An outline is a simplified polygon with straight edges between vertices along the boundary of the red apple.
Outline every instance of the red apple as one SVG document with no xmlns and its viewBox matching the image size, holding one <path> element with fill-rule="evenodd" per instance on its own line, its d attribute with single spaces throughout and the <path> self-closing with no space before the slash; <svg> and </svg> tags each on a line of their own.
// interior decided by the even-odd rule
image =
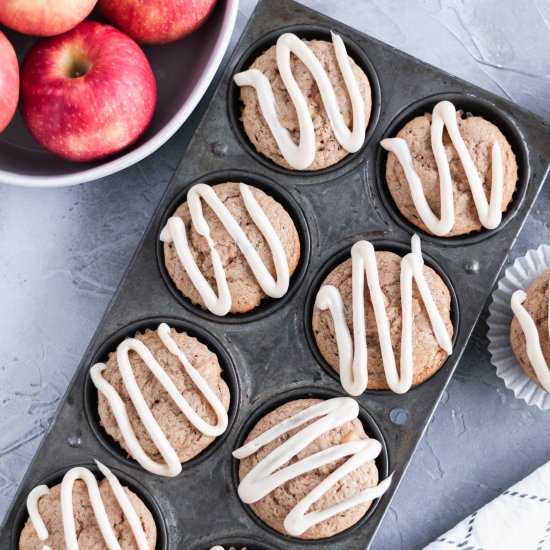
<svg viewBox="0 0 550 550">
<path fill-rule="evenodd" d="M 107 19 L 140 43 L 153 44 L 162 44 L 177 40 L 189 34 L 195 30 L 209 17 L 215 6 L 217 0 L 99 0 L 98 5 Z"/>
<path fill-rule="evenodd" d="M 13 47 L 4 34 L 0 30 L 0 133 L 4 130 L 12 119 L 17 107 L 19 95 L 19 68 L 17 58 Z"/>
<path fill-rule="evenodd" d="M 88 16 L 98 0 L 0 0 L 0 23 L 22 33 L 41 36 L 51 36 L 63 33 L 73 28 Z"/>
<path fill-rule="evenodd" d="M 149 63 L 140 47 L 128 36 L 111 26 L 91 21 L 85 21 L 72 30 L 60 36 L 39 40 L 25 58 L 21 72 L 21 113 L 30 132 L 41 145 L 61 158 L 73 161 L 90 161 L 105 157 L 121 150 L 137 140 L 147 127 L 152 117 L 156 101 L 156 83 Z"/>
</svg>

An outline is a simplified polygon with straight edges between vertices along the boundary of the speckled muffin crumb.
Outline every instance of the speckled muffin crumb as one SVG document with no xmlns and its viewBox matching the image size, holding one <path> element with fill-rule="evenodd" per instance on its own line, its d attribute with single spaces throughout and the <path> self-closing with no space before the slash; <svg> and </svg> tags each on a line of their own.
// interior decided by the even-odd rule
<svg viewBox="0 0 550 550">
<path fill-rule="evenodd" d="M 413 386 L 418 385 L 433 375 L 441 367 L 448 354 L 438 345 L 426 310 L 415 282 L 413 280 L 413 382 Z M 400 279 L 401 267 L 401 257 L 390 251 L 377 251 L 376 255 L 381 289 L 383 293 L 390 327 L 390 335 L 397 365 L 399 369 L 402 324 Z M 368 373 L 368 389 L 389 389 L 385 375 L 375 316 L 370 296 L 365 280 L 365 315 Z M 339 373 L 338 348 L 333 320 L 329 310 L 321 310 L 315 306 L 312 319 L 312 326 L 317 345 L 322 356 L 335 371 Z M 332 285 L 340 292 L 345 306 L 345 318 L 353 340 L 352 283 L 352 260 L 350 258 L 330 272 L 321 286 Z M 437 307 L 451 336 L 453 332 L 453 326 L 450 318 L 451 298 L 449 290 L 439 275 L 428 266 L 424 266 L 423 272 Z"/>
<path fill-rule="evenodd" d="M 38 502 L 38 509 L 49 534 L 48 540 L 41 542 L 29 518 L 25 524 L 19 539 L 19 550 L 42 550 L 45 543 L 53 550 L 65 550 L 66 546 L 63 528 L 60 497 L 61 493 L 61 483 L 51 488 L 48 494 L 40 498 Z M 85 482 L 81 480 L 76 480 L 73 489 L 73 502 L 76 532 L 80 550 L 97 550 L 106 546 L 92 507 Z M 103 503 L 112 526 L 122 550 L 139 550 L 130 526 L 107 480 L 103 480 L 98 484 Z M 124 486 L 124 490 L 137 513 L 149 544 L 150 548 L 155 548 L 157 535 L 156 525 L 152 514 L 138 496 Z"/>
<path fill-rule="evenodd" d="M 197 455 L 215 440 L 196 429 L 178 407 L 138 354 L 131 349 L 129 356 L 136 381 L 152 414 L 183 464 Z M 134 338 L 145 344 L 196 413 L 209 424 L 216 424 L 216 414 L 202 394 L 197 388 L 177 357 L 166 348 L 156 331 L 147 329 L 143 334 L 137 333 Z M 193 366 L 204 379 L 227 411 L 230 403 L 230 390 L 221 376 L 222 371 L 216 354 L 205 345 L 184 332 L 178 332 L 172 328 L 169 334 Z M 109 357 L 102 375 L 120 395 L 126 407 L 129 419 L 139 442 L 146 454 L 156 462 L 164 461 L 140 419 L 123 382 L 114 351 Z M 99 393 L 98 410 L 101 424 L 105 431 L 128 453 L 128 449 L 111 408 L 103 394 Z"/>
<path fill-rule="evenodd" d="M 490 197 L 492 174 L 492 147 L 495 140 L 500 144 L 504 167 L 504 180 L 502 202 L 502 212 L 506 211 L 512 199 L 518 177 L 518 170 L 515 156 L 510 145 L 498 127 L 479 116 L 462 117 L 462 112 L 457 112 L 457 119 L 459 130 L 482 181 L 487 201 Z M 431 142 L 431 114 L 425 114 L 410 121 L 398 132 L 397 137 L 404 139 L 408 145 L 413 161 L 413 166 L 421 181 L 428 204 L 436 216 L 440 217 L 440 181 Z M 451 173 L 455 219 L 455 224 L 446 237 L 467 234 L 482 228 L 463 166 L 446 130 L 444 129 L 443 142 Z M 395 154 L 390 152 L 386 163 L 386 179 L 388 188 L 399 211 L 407 220 L 424 231 L 431 233 L 420 218 L 414 205 L 409 185 L 402 167 Z"/>
<path fill-rule="evenodd" d="M 210 207 L 203 202 L 203 214 L 210 229 L 210 235 L 220 256 L 225 271 L 232 300 L 230 313 L 245 313 L 257 307 L 266 296 L 256 279 L 244 256 L 221 222 Z M 213 186 L 216 194 L 243 230 L 272 276 L 275 277 L 275 267 L 269 245 L 247 211 L 237 183 L 224 183 Z M 292 218 L 277 201 L 259 189 L 248 185 L 251 192 L 267 216 L 280 240 L 286 255 L 290 274 L 294 273 L 300 259 L 300 239 Z M 192 224 L 187 201 L 177 208 L 173 216 L 180 216 L 184 223 L 191 252 L 201 272 L 213 289 L 217 291 L 210 250 L 206 239 L 197 233 Z M 191 281 L 178 256 L 173 243 L 164 243 L 164 254 L 166 269 L 177 287 L 192 303 L 205 307 L 203 300 Z"/>
<path fill-rule="evenodd" d="M 308 170 L 318 170 L 334 165 L 349 154 L 338 142 L 334 134 L 316 83 L 311 73 L 295 55 L 291 54 L 291 70 L 301 91 L 306 99 L 313 122 L 315 134 L 316 155 Z M 283 157 L 275 140 L 261 112 L 256 91 L 251 86 L 243 86 L 240 91 L 240 97 L 243 104 L 242 119 L 245 132 L 257 151 L 282 167 L 292 169 Z M 295 143 L 299 142 L 299 125 L 297 113 L 279 73 L 276 60 L 276 46 L 274 45 L 258 57 L 249 68 L 260 70 L 269 80 L 273 89 L 278 116 L 282 126 L 288 130 Z M 352 125 L 352 107 L 348 92 L 336 58 L 333 43 L 319 40 L 304 41 L 324 67 L 335 92 L 340 110 L 349 129 Z M 366 74 L 350 57 L 352 70 L 364 101 L 366 130 L 370 118 L 372 103 L 370 84 Z"/>
<path fill-rule="evenodd" d="M 250 505 L 253 512 L 270 527 L 285 535 L 284 519 L 296 504 L 314 489 L 317 485 L 345 462 L 346 457 L 296 477 L 283 484 L 257 502 Z M 374 461 L 369 461 L 347 475 L 334 485 L 317 501 L 307 511 L 311 511 L 325 509 L 332 505 L 343 501 L 368 488 L 375 487 L 378 483 L 378 470 Z M 319 539 L 329 537 L 347 529 L 359 521 L 369 509 L 371 502 L 367 502 L 325 520 L 311 527 L 298 538 L 307 539 Z M 359 439 L 368 439 L 360 420 L 354 419 L 321 435 L 289 461 L 286 465 L 291 464 L 330 447 L 340 444 L 345 437 L 352 433 Z M 277 424 L 320 401 L 316 399 L 299 399 L 282 405 L 262 418 L 254 427 L 246 439 L 245 444 Z M 263 447 L 254 454 L 241 460 L 239 467 L 239 476 L 241 480 L 265 457 L 290 437 L 302 429 L 302 426 L 283 435 Z"/>
<path fill-rule="evenodd" d="M 548 320 L 549 290 L 550 268 L 537 278 L 526 290 L 526 299 L 523 303 L 523 306 L 527 311 L 533 320 L 537 328 L 542 352 L 547 365 L 550 365 L 550 342 Z M 518 319 L 514 316 L 511 324 L 510 339 L 512 349 L 516 357 L 522 368 L 530 379 L 542 388 L 542 386 L 531 364 L 527 354 L 526 339 Z"/>
</svg>

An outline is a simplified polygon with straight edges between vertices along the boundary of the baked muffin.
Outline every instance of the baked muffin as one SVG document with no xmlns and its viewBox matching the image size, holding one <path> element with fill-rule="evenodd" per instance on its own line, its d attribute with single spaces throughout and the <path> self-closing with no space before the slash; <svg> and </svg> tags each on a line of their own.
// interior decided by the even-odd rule
<svg viewBox="0 0 550 550">
<path fill-rule="evenodd" d="M 501 213 L 506 211 L 512 199 L 518 179 L 518 168 L 514 153 L 506 138 L 497 126 L 480 116 L 465 116 L 462 111 L 456 111 L 451 102 L 441 102 L 433 109 L 436 114 L 437 110 L 448 109 L 449 118 L 456 119 L 458 130 L 478 174 L 483 192 L 488 202 L 490 198 L 493 174 L 493 144 L 498 144 L 502 174 L 498 185 L 502 184 L 502 199 L 496 209 L 492 220 L 486 220 L 487 216 L 477 210 L 464 166 L 454 145 L 451 140 L 447 127 L 443 129 L 442 141 L 445 155 L 450 170 L 452 203 L 455 215 L 449 219 L 448 230 L 440 232 L 419 213 L 414 203 L 410 185 L 401 162 L 390 147 L 397 141 L 392 138 L 381 141 L 382 146 L 389 150 L 386 167 L 386 180 L 389 190 L 397 208 L 406 219 L 417 227 L 429 233 L 447 237 L 468 234 L 486 227 L 493 228 L 500 223 Z M 412 160 L 412 166 L 420 180 L 428 206 L 437 218 L 442 218 L 441 207 L 440 173 L 437 166 L 431 135 L 433 115 L 428 113 L 410 120 L 396 135 L 405 142 Z"/>
<path fill-rule="evenodd" d="M 412 314 L 412 386 L 416 386 L 431 377 L 442 365 L 448 355 L 448 351 L 441 346 L 429 318 L 426 306 L 420 294 L 416 281 L 413 279 Z M 400 361 L 400 351 L 402 343 L 402 321 L 401 256 L 389 251 L 375 251 L 379 282 L 389 326 L 389 332 L 397 369 L 402 376 Z M 385 371 L 378 328 L 371 297 L 365 277 L 364 295 L 368 380 L 367 388 L 377 390 L 391 389 Z M 329 309 L 321 309 L 317 300 L 312 317 L 313 332 L 320 354 L 336 372 L 340 372 L 339 357 L 340 352 L 337 341 L 334 319 Z M 321 289 L 333 286 L 341 297 L 344 308 L 344 318 L 352 343 L 354 337 L 353 318 L 352 265 L 354 261 L 350 258 L 333 269 L 321 284 Z M 453 326 L 451 320 L 451 298 L 449 290 L 443 280 L 432 268 L 423 265 L 422 272 L 440 317 L 442 325 L 448 334 L 448 346 L 453 332 Z"/>
<path fill-rule="evenodd" d="M 188 200 L 178 207 L 159 236 L 164 242 L 164 260 L 168 274 L 182 294 L 192 302 L 219 315 L 229 313 L 245 313 L 255 308 L 268 296 L 266 290 L 274 297 L 280 297 L 286 293 L 290 276 L 294 273 L 300 259 L 300 240 L 294 222 L 283 206 L 261 190 L 251 186 L 237 183 L 225 183 L 212 186 L 195 186 L 188 192 Z M 218 215 L 201 195 L 202 213 L 215 249 L 219 257 L 227 288 L 228 300 L 217 299 L 221 293 L 216 280 L 212 251 L 206 238 L 198 232 L 189 210 L 189 195 L 198 189 L 205 191 L 213 190 L 218 201 L 229 213 L 233 223 L 244 233 L 243 240 L 248 240 L 258 255 L 260 266 L 267 269 L 266 285 L 272 277 L 277 280 L 279 288 L 271 291 L 260 284 L 261 280 L 253 271 L 249 261 Z M 260 210 L 267 218 L 271 226 L 270 231 L 261 230 L 254 220 L 245 202 L 243 192 L 248 192 L 254 197 Z M 194 263 L 193 268 L 198 270 L 204 279 L 198 283 L 192 280 L 183 263 L 188 260 Z M 181 234 L 186 240 L 188 249 L 179 254 L 172 233 Z M 205 293 L 213 296 L 214 306 L 206 307 Z M 266 237 L 272 229 L 275 247 L 270 245 Z M 170 224 L 179 218 L 183 223 L 171 230 Z M 280 255 L 280 275 L 276 269 L 277 255 Z M 206 288 L 201 294 L 201 285 Z"/>
<path fill-rule="evenodd" d="M 286 403 L 264 416 L 252 429 L 241 448 L 233 452 L 234 456 L 240 459 L 239 470 L 239 495 L 243 501 L 248 502 L 255 515 L 270 527 L 285 535 L 306 539 L 319 539 L 332 536 L 354 525 L 365 515 L 373 500 L 383 494 L 389 485 L 390 478 L 378 485 L 379 473 L 374 458 L 382 451 L 380 443 L 366 435 L 361 421 L 357 418 L 359 410 L 357 403 L 352 398 L 346 397 L 326 400 L 312 399 L 300 399 Z M 289 460 L 283 463 L 269 466 L 269 470 L 282 474 L 283 470 L 316 453 L 350 442 L 364 442 L 360 449 L 322 465 L 310 464 L 311 469 L 282 483 L 277 482 L 277 486 L 260 499 L 250 498 L 250 494 L 255 492 L 254 481 L 247 477 L 256 466 L 261 470 L 266 460 L 272 460 L 271 452 L 279 451 L 280 446 L 292 444 L 291 438 L 297 433 L 296 448 L 291 450 Z M 297 524 L 293 509 L 332 474 L 354 457 L 354 458 L 368 446 L 374 449 L 370 459 L 365 456 L 355 464 L 355 468 L 330 485 L 322 495 L 302 512 L 324 510 L 333 505 L 344 502 L 364 491 L 369 490 L 365 495 L 367 500 L 310 526 Z M 272 441 L 246 449 L 246 445 L 271 429 L 276 428 L 299 413 L 313 414 L 294 428 L 290 424 Z M 321 418 L 331 415 L 335 427 L 326 431 L 326 426 L 318 427 L 314 435 L 304 436 L 305 431 Z M 256 479 L 262 486 L 265 481 L 264 473 L 256 470 Z M 341 414 L 343 418 L 336 419 Z"/>
<path fill-rule="evenodd" d="M 512 320 L 510 334 L 510 341 L 512 349 L 521 367 L 530 379 L 550 394 L 550 376 L 549 372 L 550 356 L 549 313 L 549 296 L 550 268 L 534 280 L 525 292 L 525 301 L 519 301 L 534 323 L 538 336 L 539 343 L 534 345 L 534 349 L 542 355 L 541 367 L 543 373 L 541 377 L 537 375 L 527 351 L 527 343 L 524 330 L 515 314 Z M 521 295 L 514 293 L 512 300 L 513 305 L 515 296 L 519 299 Z"/>
<path fill-rule="evenodd" d="M 227 413 L 230 401 L 230 391 L 222 376 L 222 371 L 216 354 L 195 338 L 184 332 L 179 332 L 163 323 L 155 331 L 147 329 L 144 333 L 138 333 L 131 339 L 125 339 L 109 357 L 105 364 L 100 363 L 91 368 L 92 381 L 98 388 L 98 410 L 101 427 L 131 457 L 152 473 L 168 476 L 178 475 L 182 464 L 196 456 L 213 442 L 217 436 L 225 431 L 228 422 Z M 156 425 L 152 430 L 161 432 L 166 437 L 171 448 L 171 462 L 167 463 L 138 413 L 122 374 L 122 369 L 128 370 L 137 384 L 141 396 Z M 144 357 L 149 354 L 172 383 L 175 391 L 187 404 L 198 418 L 209 426 L 209 431 L 194 424 L 189 413 L 184 413 L 145 361 Z M 115 414 L 115 408 L 124 410 L 132 429 L 133 434 L 119 422 L 121 413 Z M 210 404 L 199 384 L 205 385 L 215 394 L 215 400 Z M 169 347 L 174 346 L 183 354 L 191 369 Z M 120 365 L 120 357 L 127 358 L 129 365 Z M 134 437 L 137 441 L 138 450 L 131 444 Z M 198 385 L 192 377 L 200 378 Z"/>
<path fill-rule="evenodd" d="M 52 550 L 63 550 L 67 547 L 61 505 L 61 487 L 69 481 L 67 477 L 79 470 L 89 477 L 90 483 L 98 485 L 101 499 L 115 537 L 122 550 L 138 550 L 139 547 L 131 523 L 122 508 L 119 499 L 112 488 L 116 486 L 123 491 L 124 497 L 137 514 L 139 536 L 147 542 L 149 548 L 155 548 L 157 533 L 155 521 L 150 511 L 138 496 L 126 487 L 122 487 L 111 472 L 104 466 L 99 464 L 101 470 L 109 476 L 98 483 L 92 473 L 84 468 L 75 468 L 68 471 L 62 482 L 48 490 L 46 486 L 40 486 L 34 490 L 38 492 L 35 498 L 30 494 L 27 502 L 30 516 L 24 526 L 19 539 L 19 550 L 42 550 L 46 544 Z M 80 550 L 96 550 L 107 546 L 90 500 L 89 491 L 82 476 L 78 476 L 73 486 L 72 495 L 73 516 L 75 520 L 75 530 L 73 534 L 77 541 Z M 40 527 L 38 525 L 40 518 L 46 528 L 45 538 L 39 538 Z M 35 503 L 38 517 L 34 522 L 31 501 Z"/>
<path fill-rule="evenodd" d="M 295 53 L 290 54 L 290 70 L 305 100 L 311 119 L 313 129 L 301 136 L 297 107 L 291 99 L 280 73 L 277 61 L 277 49 L 283 39 L 290 37 L 290 43 L 300 40 L 294 35 L 287 33 L 279 38 L 278 44 L 271 47 L 260 55 L 247 70 L 235 76 L 236 83 L 241 86 L 240 97 L 242 104 L 242 113 L 241 117 L 245 132 L 255 149 L 261 154 L 280 166 L 289 169 L 305 169 L 315 171 L 334 165 L 350 153 L 339 140 L 333 128 L 317 83 L 311 71 Z M 315 57 L 319 62 L 334 91 L 336 102 L 333 120 L 341 116 L 345 127 L 351 130 L 353 126 L 353 111 L 350 90 L 346 84 L 335 53 L 335 45 L 337 41 L 345 48 L 340 38 L 334 34 L 333 43 L 321 40 L 305 40 L 301 42 Z M 314 153 L 306 162 L 303 155 L 297 155 L 297 160 L 289 164 L 289 156 L 285 157 L 268 123 L 269 115 L 262 111 L 257 91 L 253 85 L 246 85 L 251 70 L 256 70 L 265 75 L 271 87 L 275 102 L 275 110 L 274 117 L 280 126 L 282 135 L 287 134 L 296 146 L 302 138 L 314 139 Z M 367 75 L 346 53 L 354 80 L 353 84 L 358 100 L 358 105 L 362 105 L 362 117 L 365 121 L 358 130 L 356 150 L 362 145 L 370 117 L 372 106 L 371 88 Z"/>
</svg>

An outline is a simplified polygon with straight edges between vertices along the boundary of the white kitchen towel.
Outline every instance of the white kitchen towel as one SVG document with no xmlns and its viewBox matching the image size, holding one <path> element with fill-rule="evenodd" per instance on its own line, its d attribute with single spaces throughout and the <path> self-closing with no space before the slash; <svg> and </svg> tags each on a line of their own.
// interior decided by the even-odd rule
<svg viewBox="0 0 550 550">
<path fill-rule="evenodd" d="M 423 550 L 451 550 L 457 548 L 463 550 L 550 550 L 550 461 L 530 475 L 472 514 L 446 533 L 427 546 Z"/>
</svg>

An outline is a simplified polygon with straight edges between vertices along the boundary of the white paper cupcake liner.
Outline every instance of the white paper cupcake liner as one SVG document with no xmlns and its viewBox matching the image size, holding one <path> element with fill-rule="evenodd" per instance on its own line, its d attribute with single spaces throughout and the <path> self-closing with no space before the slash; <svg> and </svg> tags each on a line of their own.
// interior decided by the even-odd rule
<svg viewBox="0 0 550 550">
<path fill-rule="evenodd" d="M 510 328 L 513 317 L 510 303 L 512 294 L 519 289 L 525 290 L 534 280 L 546 270 L 550 268 L 550 245 L 541 245 L 538 249 L 528 251 L 525 256 L 517 259 L 512 266 L 508 268 L 493 293 L 487 322 L 489 327 L 488 334 L 489 344 L 488 348 L 491 355 L 491 360 L 496 369 L 497 374 L 504 382 L 505 386 L 513 391 L 516 398 L 522 399 L 529 405 L 537 406 L 542 410 L 550 410 L 550 395 L 539 386 L 529 379 L 518 362 L 512 350 L 510 342 Z"/>
</svg>

